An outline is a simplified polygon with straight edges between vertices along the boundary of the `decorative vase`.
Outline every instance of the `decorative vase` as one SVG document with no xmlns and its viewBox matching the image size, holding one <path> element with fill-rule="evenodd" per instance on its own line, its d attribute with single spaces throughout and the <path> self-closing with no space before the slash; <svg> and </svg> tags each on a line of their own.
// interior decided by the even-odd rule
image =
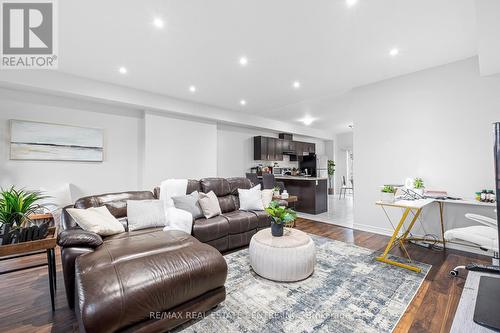
<svg viewBox="0 0 500 333">
<path fill-rule="evenodd" d="M 424 192 L 424 188 L 416 188 L 414 189 L 413 190 L 413 191 L 421 196 L 423 196 Z"/>
<path fill-rule="evenodd" d="M 271 225 L 271 230 L 272 236 L 276 237 L 280 237 L 283 236 L 283 232 L 284 226 L 283 224 L 279 224 L 272 222 Z"/>
<path fill-rule="evenodd" d="M 381 192 L 381 201 L 384 202 L 391 203 L 395 201 L 395 194 L 393 193 Z"/>
</svg>

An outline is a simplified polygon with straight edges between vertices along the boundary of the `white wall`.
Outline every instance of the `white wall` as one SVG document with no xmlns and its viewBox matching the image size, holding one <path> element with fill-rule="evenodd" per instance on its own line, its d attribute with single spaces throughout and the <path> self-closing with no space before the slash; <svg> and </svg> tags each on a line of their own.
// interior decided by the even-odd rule
<svg viewBox="0 0 500 333">
<path fill-rule="evenodd" d="M 243 176 L 256 163 L 253 159 L 253 136 L 258 135 L 278 136 L 271 131 L 224 125 L 217 125 L 215 121 L 182 117 L 155 111 L 144 111 L 132 108 L 121 108 L 84 100 L 30 92 L 5 89 L 0 88 L 0 186 L 5 187 L 13 185 L 34 189 L 43 188 L 52 189 L 66 183 L 73 184 L 73 199 L 86 195 L 127 190 L 151 189 L 165 178 L 190 178 Z M 9 119 L 16 119 L 99 128 L 104 129 L 104 162 L 99 163 L 55 161 L 14 161 L 9 158 L 10 139 L 9 126 Z M 318 152 L 324 150 L 323 141 L 309 138 L 297 137 L 301 140 L 317 143 Z M 288 165 L 285 161 L 280 165 Z"/>
<path fill-rule="evenodd" d="M 253 137 L 257 136 L 278 137 L 278 133 L 264 130 L 230 125 L 219 124 L 217 128 L 217 174 L 221 177 L 227 177 L 244 176 L 245 172 L 250 172 L 250 168 L 256 166 L 260 163 L 264 165 L 272 165 L 271 161 L 255 161 L 253 158 Z M 325 141 L 319 139 L 296 135 L 293 136 L 295 141 L 312 142 L 316 144 L 316 153 L 319 155 L 325 155 Z M 289 162 L 288 156 L 284 156 L 284 161 L 277 161 L 280 167 L 298 167 L 298 162 Z"/>
<path fill-rule="evenodd" d="M 5 187 L 12 185 L 34 189 L 42 188 L 53 189 L 65 183 L 73 183 L 72 195 L 76 198 L 86 194 L 135 189 L 139 189 L 139 161 L 138 157 L 139 145 L 139 113 L 126 110 L 119 110 L 104 106 L 100 106 L 90 103 L 71 101 L 59 98 L 54 99 L 32 94 L 21 94 L 0 89 L 0 186 Z M 10 136 L 9 119 L 15 119 L 100 128 L 104 129 L 104 162 L 38 161 L 22 161 L 9 159 Z"/>
<path fill-rule="evenodd" d="M 342 176 L 346 176 L 346 182 L 350 181 L 347 175 L 346 151 L 348 150 L 353 151 L 353 132 L 346 132 L 348 133 L 337 134 L 334 141 L 335 149 L 335 156 L 334 160 L 336 165 L 335 178 L 335 190 L 337 194 L 342 183 Z"/>
<path fill-rule="evenodd" d="M 168 117 L 158 113 L 146 112 L 145 119 L 144 185 L 148 188 L 152 188 L 166 178 L 190 178 L 199 179 L 205 177 L 215 177 L 217 173 L 217 125 L 213 123 Z"/>
<path fill-rule="evenodd" d="M 356 180 L 355 203 L 355 227 L 386 233 L 391 229 L 381 209 L 373 204 L 379 199 L 379 186 L 389 183 L 403 183 L 406 177 L 422 177 L 428 189 L 442 189 L 453 195 L 468 198 L 472 197 L 475 191 L 494 188 L 492 122 L 500 120 L 500 78 L 480 77 L 477 58 L 466 60 L 356 89 L 349 94 L 349 107 L 354 116 L 354 143 L 355 155 L 354 172 Z M 472 208 L 448 206 L 446 213 L 447 228 L 471 224 L 462 215 Z M 424 212 L 424 225 L 427 232 L 438 233 L 438 212 L 435 208 Z M 475 211 L 493 217 L 493 209 L 475 209 Z M 393 210 L 393 219 L 402 213 Z"/>
</svg>

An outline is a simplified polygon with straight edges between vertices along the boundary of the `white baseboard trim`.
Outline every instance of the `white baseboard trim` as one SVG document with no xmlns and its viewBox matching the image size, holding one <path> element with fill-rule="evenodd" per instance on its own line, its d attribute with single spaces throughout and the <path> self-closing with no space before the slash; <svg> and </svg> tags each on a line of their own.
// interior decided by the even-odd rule
<svg viewBox="0 0 500 333">
<path fill-rule="evenodd" d="M 316 221 L 333 225 L 348 228 L 353 228 L 353 225 L 349 223 L 340 223 L 329 218 L 325 217 L 311 215 L 307 214 L 299 213 L 296 215 L 300 218 L 302 218 L 313 221 Z"/>
<path fill-rule="evenodd" d="M 353 229 L 370 232 L 378 234 L 387 236 L 391 236 L 393 234 L 393 230 L 364 224 L 353 223 Z"/>
</svg>

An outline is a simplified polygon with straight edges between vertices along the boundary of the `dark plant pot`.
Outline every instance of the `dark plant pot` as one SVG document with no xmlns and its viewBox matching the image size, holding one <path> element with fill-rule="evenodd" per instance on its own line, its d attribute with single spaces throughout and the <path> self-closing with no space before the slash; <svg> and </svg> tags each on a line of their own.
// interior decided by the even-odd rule
<svg viewBox="0 0 500 333">
<path fill-rule="evenodd" d="M 334 188 L 328 188 L 328 193 L 329 195 L 333 195 L 334 193 Z"/>
<path fill-rule="evenodd" d="M 272 236 L 276 237 L 280 237 L 283 236 L 283 229 L 284 225 L 282 224 L 277 224 L 273 222 L 272 224 L 271 222 L 271 230 Z"/>
</svg>

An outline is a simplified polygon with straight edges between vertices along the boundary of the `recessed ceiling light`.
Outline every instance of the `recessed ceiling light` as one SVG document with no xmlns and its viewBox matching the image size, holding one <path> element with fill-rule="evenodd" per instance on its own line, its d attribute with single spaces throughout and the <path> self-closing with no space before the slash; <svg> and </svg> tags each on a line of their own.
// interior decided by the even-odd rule
<svg viewBox="0 0 500 333">
<path fill-rule="evenodd" d="M 164 21 L 160 18 L 155 18 L 153 21 L 153 25 L 158 28 L 160 29 L 164 27 Z"/>
<path fill-rule="evenodd" d="M 357 0 L 346 0 L 346 4 L 349 8 L 350 7 L 354 6 L 357 2 Z"/>
<path fill-rule="evenodd" d="M 242 100 L 244 99 L 240 100 L 240 105 L 245 106 L 247 102 L 245 101 L 247 100 Z"/>
<path fill-rule="evenodd" d="M 393 55 L 393 57 L 398 55 L 399 53 L 399 49 L 397 48 L 392 48 L 389 53 L 392 57 Z"/>
<path fill-rule="evenodd" d="M 127 69 L 126 68 L 122 66 L 122 67 L 119 68 L 119 72 L 122 74 L 126 74 L 127 73 Z"/>
<path fill-rule="evenodd" d="M 301 83 L 298 81 L 294 81 L 292 85 L 294 87 L 292 88 L 299 89 L 301 87 Z"/>
<path fill-rule="evenodd" d="M 309 116 L 305 116 L 304 118 L 298 120 L 302 122 L 307 126 L 312 124 L 316 119 Z"/>
<path fill-rule="evenodd" d="M 191 93 L 195 93 L 197 89 L 196 86 L 192 85 L 190 87 L 189 85 L 189 90 Z"/>
<path fill-rule="evenodd" d="M 247 58 L 243 56 L 244 57 L 240 57 L 239 62 L 241 66 L 246 66 L 248 63 L 248 58 Z"/>
</svg>

